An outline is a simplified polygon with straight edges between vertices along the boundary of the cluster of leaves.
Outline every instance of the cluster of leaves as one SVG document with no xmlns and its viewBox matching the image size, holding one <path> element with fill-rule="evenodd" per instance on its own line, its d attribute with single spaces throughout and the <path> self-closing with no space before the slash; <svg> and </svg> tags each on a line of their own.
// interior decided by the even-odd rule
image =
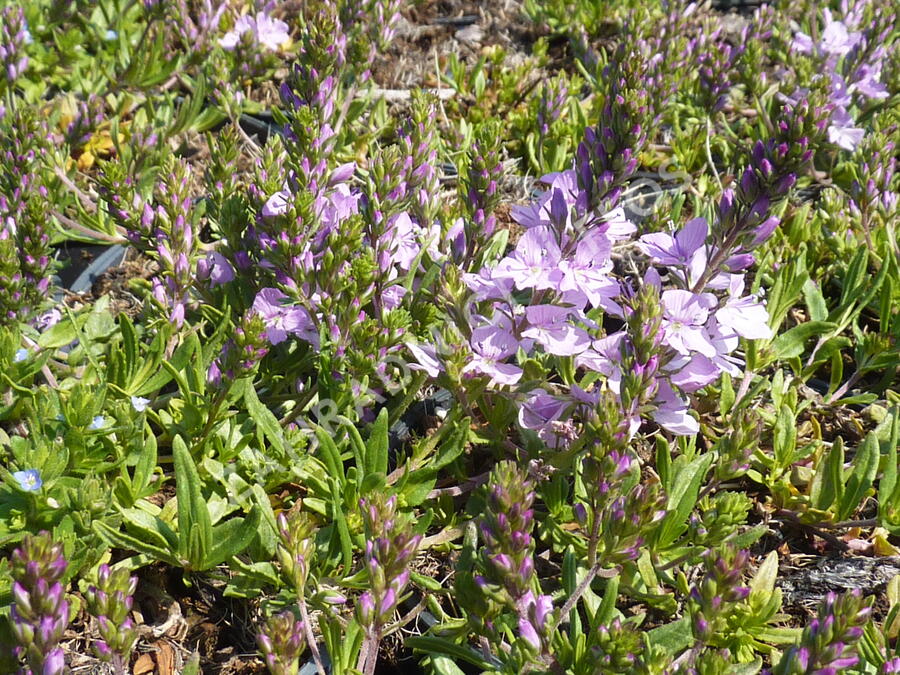
<svg viewBox="0 0 900 675">
<path fill-rule="evenodd" d="M 440 77 L 453 94 L 445 101 L 418 90 L 400 107 L 379 98 L 372 68 L 392 53 L 401 5 L 391 0 L 235 4 L 202 0 L 39 2 L 0 8 L 0 303 L 0 671 L 64 672 L 63 627 L 80 615 L 97 657 L 124 673 L 137 640 L 131 607 L 151 565 L 163 566 L 253 610 L 248 631 L 271 673 L 296 673 L 302 658 L 320 673 L 373 673 L 397 637 L 427 672 L 712 673 L 899 672 L 900 575 L 888 583 L 882 600 L 852 592 L 822 596 L 814 617 L 798 622 L 781 592 L 792 554 L 900 555 L 900 389 L 900 267 L 897 260 L 900 33 L 896 9 L 888 0 L 770 5 L 741 16 L 681 3 L 524 2 L 523 16 L 548 33 L 519 61 L 492 45 L 473 60 L 451 54 Z M 112 296 L 63 293 L 64 251 L 78 242 L 123 246 L 141 270 Z M 546 192 L 510 198 L 516 172 L 545 174 Z"/>
</svg>

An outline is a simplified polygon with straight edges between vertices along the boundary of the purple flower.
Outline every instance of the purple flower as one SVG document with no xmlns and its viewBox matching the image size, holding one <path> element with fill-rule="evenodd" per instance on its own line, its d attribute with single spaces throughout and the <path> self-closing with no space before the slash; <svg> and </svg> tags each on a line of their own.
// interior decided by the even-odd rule
<svg viewBox="0 0 900 675">
<path fill-rule="evenodd" d="M 236 47 L 245 33 L 251 33 L 255 42 L 262 45 L 273 52 L 290 39 L 288 25 L 282 21 L 272 18 L 264 12 L 259 12 L 254 17 L 247 14 L 240 16 L 235 23 L 234 27 L 219 40 L 219 44 L 225 49 L 231 50 Z"/>
<path fill-rule="evenodd" d="M 274 288 L 265 288 L 260 291 L 254 300 L 252 308 L 264 321 L 266 325 L 265 336 L 273 346 L 285 341 L 289 334 L 295 334 L 318 347 L 318 335 L 313 322 L 307 310 L 301 307 L 291 306 L 284 303 L 288 298 L 283 292 Z"/>
<path fill-rule="evenodd" d="M 828 141 L 848 151 L 854 151 L 861 141 L 866 132 L 861 128 L 853 126 L 855 122 L 844 107 L 836 107 L 833 112 L 830 126 L 828 128 Z"/>
<path fill-rule="evenodd" d="M 710 313 L 704 298 L 686 290 L 675 289 L 662 292 L 661 301 L 664 311 L 664 341 L 679 353 L 685 355 L 697 352 L 709 357 L 716 356 L 716 351 L 704 326 Z"/>
<path fill-rule="evenodd" d="M 882 665 L 881 674 L 884 675 L 900 673 L 900 657 L 896 657 L 887 661 Z"/>
<path fill-rule="evenodd" d="M 32 492 L 36 492 L 40 490 L 43 484 L 39 470 L 35 469 L 13 472 L 13 477 L 17 482 L 23 491 Z"/>
<path fill-rule="evenodd" d="M 131 402 L 132 406 L 136 412 L 140 413 L 145 411 L 150 401 L 149 399 L 137 396 L 131 396 Z"/>
<path fill-rule="evenodd" d="M 489 299 L 504 299 L 509 297 L 513 290 L 514 284 L 512 278 L 498 276 L 494 273 L 496 268 L 483 267 L 477 274 L 468 273 L 462 274 L 462 280 L 474 294 L 474 299 L 478 301 Z"/>
<path fill-rule="evenodd" d="M 35 328 L 42 332 L 50 328 L 60 321 L 62 317 L 62 314 L 59 309 L 53 308 L 42 314 L 35 320 Z"/>
<path fill-rule="evenodd" d="M 705 218 L 699 217 L 691 220 L 678 232 L 674 236 L 664 233 L 653 233 L 639 237 L 638 246 L 642 252 L 652 258 L 654 262 L 660 265 L 682 267 L 688 271 L 688 284 L 692 283 L 701 276 L 707 265 L 707 256 L 705 248 L 705 243 L 708 232 L 708 226 Z"/>
<path fill-rule="evenodd" d="M 589 231 L 579 240 L 573 257 L 569 260 L 562 260 L 559 266 L 563 276 L 559 284 L 559 291 L 578 291 L 584 294 L 592 306 L 621 311 L 613 299 L 621 293 L 620 284 L 609 276 L 612 266 L 611 257 L 612 243 L 605 234 L 596 229 Z"/>
<path fill-rule="evenodd" d="M 774 334 L 768 325 L 769 316 L 764 305 L 756 300 L 755 296 L 738 297 L 743 292 L 744 284 L 743 275 L 732 275 L 730 291 L 731 296 L 724 306 L 715 313 L 715 319 L 722 326 L 747 339 L 770 339 Z"/>
<path fill-rule="evenodd" d="M 417 228 L 412 221 L 408 213 L 404 211 L 392 217 L 389 221 L 385 232 L 380 239 L 380 243 L 390 252 L 391 264 L 397 264 L 400 269 L 408 271 L 418 255 L 421 248 L 417 236 Z"/>
<path fill-rule="evenodd" d="M 841 56 L 846 54 L 863 40 L 861 33 L 848 31 L 848 27 L 842 22 L 834 20 L 830 11 L 827 7 L 824 11 L 825 21 L 825 26 L 818 43 L 814 43 L 809 35 L 801 32 L 796 33 L 792 48 L 803 53 L 833 56 Z"/>
<path fill-rule="evenodd" d="M 552 289 L 557 288 L 562 278 L 559 268 L 561 252 L 554 233 L 549 227 L 542 226 L 529 229 L 519 240 L 513 254 L 503 259 L 493 270 L 492 279 L 511 279 L 517 288 Z"/>
<path fill-rule="evenodd" d="M 222 285 L 233 280 L 235 276 L 234 270 L 230 263 L 225 256 L 217 252 L 212 252 L 204 259 L 200 259 L 197 264 L 197 278 L 201 280 L 208 278 L 212 286 Z"/>
<path fill-rule="evenodd" d="M 653 414 L 654 420 L 661 426 L 673 434 L 689 436 L 699 433 L 699 424 L 695 418 L 689 414 L 687 402 L 680 398 L 665 380 L 660 380 L 656 400 L 657 408 Z"/>
<path fill-rule="evenodd" d="M 275 193 L 266 201 L 261 210 L 261 215 L 265 218 L 272 218 L 283 214 L 287 212 L 291 195 L 288 191 L 284 190 Z"/>
<path fill-rule="evenodd" d="M 518 418 L 520 425 L 524 428 L 536 431 L 539 438 L 551 448 L 558 448 L 564 445 L 568 432 L 574 432 L 575 428 L 574 423 L 570 420 L 563 422 L 559 421 L 563 414 L 570 405 L 570 403 L 550 395 L 544 389 L 538 389 L 533 391 L 520 408 Z"/>
<path fill-rule="evenodd" d="M 586 350 L 591 344 L 590 336 L 582 329 L 572 325 L 568 322 L 568 318 L 572 312 L 570 309 L 553 305 L 533 305 L 526 308 L 526 318 L 531 326 L 522 332 L 523 337 L 532 338 L 542 346 L 548 353 L 560 356 L 570 356 L 578 354 Z"/>
<path fill-rule="evenodd" d="M 522 369 L 511 364 L 502 363 L 502 360 L 515 353 L 518 348 L 519 344 L 515 337 L 504 327 L 490 325 L 475 329 L 472 334 L 471 341 L 471 346 L 474 353 L 472 359 L 462 370 L 463 374 L 473 372 L 487 375 L 495 385 L 512 385 L 518 382 L 522 375 Z"/>
<path fill-rule="evenodd" d="M 432 377 L 438 377 L 443 370 L 443 367 L 437 356 L 435 347 L 430 345 L 419 345 L 411 342 L 406 345 L 418 363 L 410 363 L 409 367 L 414 370 L 422 370 Z"/>
</svg>

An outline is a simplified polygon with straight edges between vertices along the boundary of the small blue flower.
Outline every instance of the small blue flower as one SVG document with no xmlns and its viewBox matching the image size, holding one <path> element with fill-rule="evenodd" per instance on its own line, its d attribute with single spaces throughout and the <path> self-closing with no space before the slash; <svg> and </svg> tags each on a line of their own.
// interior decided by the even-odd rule
<svg viewBox="0 0 900 675">
<path fill-rule="evenodd" d="M 135 411 L 140 413 L 145 411 L 150 401 L 149 399 L 137 396 L 131 396 L 131 403 Z"/>
<path fill-rule="evenodd" d="M 13 477 L 18 483 L 22 490 L 30 492 L 36 492 L 40 490 L 43 484 L 40 473 L 37 469 L 31 469 L 29 470 L 13 472 Z"/>
<path fill-rule="evenodd" d="M 106 421 L 104 416 L 99 415 L 94 417 L 89 427 L 90 429 L 94 430 L 98 430 L 102 428 L 106 425 Z"/>
<path fill-rule="evenodd" d="M 23 361 L 27 359 L 29 355 L 28 350 L 24 348 L 19 348 L 15 353 L 14 358 L 14 362 L 18 363 Z"/>
<path fill-rule="evenodd" d="M 118 37 L 118 33 L 114 30 L 110 29 L 106 31 L 105 35 L 105 39 L 108 41 L 112 41 L 117 39 Z"/>
</svg>

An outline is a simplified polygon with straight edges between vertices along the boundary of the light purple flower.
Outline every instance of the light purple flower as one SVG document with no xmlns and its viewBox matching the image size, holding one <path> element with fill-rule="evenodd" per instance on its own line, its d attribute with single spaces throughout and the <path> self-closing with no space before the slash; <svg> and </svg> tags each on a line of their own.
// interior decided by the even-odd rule
<svg viewBox="0 0 900 675">
<path fill-rule="evenodd" d="M 797 33 L 793 42 L 792 48 L 803 53 L 833 56 L 841 56 L 846 54 L 861 41 L 862 35 L 858 32 L 850 32 L 844 22 L 834 20 L 830 11 L 827 7 L 824 11 L 825 25 L 818 43 L 813 42 L 810 36 L 802 32 Z"/>
<path fill-rule="evenodd" d="M 261 209 L 261 215 L 265 218 L 272 218 L 286 213 L 289 205 L 290 193 L 285 190 L 277 192 L 270 196 Z"/>
<path fill-rule="evenodd" d="M 708 307 L 704 305 L 703 297 L 681 289 L 663 291 L 661 298 L 664 314 L 664 341 L 679 353 L 685 355 L 697 352 L 709 357 L 715 356 L 716 351 L 704 326 L 709 314 Z"/>
<path fill-rule="evenodd" d="M 658 424 L 673 434 L 688 436 L 693 435 L 699 432 L 699 422 L 689 414 L 689 408 L 687 402 L 679 397 L 665 380 L 658 380 L 659 385 L 655 401 L 658 406 L 652 416 Z"/>
<path fill-rule="evenodd" d="M 17 482 L 22 490 L 30 492 L 36 492 L 41 489 L 43 482 L 39 470 L 35 469 L 13 472 L 13 477 Z"/>
<path fill-rule="evenodd" d="M 492 279 L 511 279 L 517 288 L 556 289 L 562 279 L 562 273 L 559 269 L 561 251 L 553 232 L 549 227 L 539 226 L 526 231 L 519 240 L 514 253 L 502 260 L 493 270 Z"/>
<path fill-rule="evenodd" d="M 289 28 L 285 22 L 272 18 L 264 12 L 260 12 L 253 16 L 245 14 L 238 18 L 232 30 L 227 33 L 219 41 L 219 45 L 228 50 L 232 50 L 237 46 L 244 34 L 249 32 L 253 35 L 254 41 L 269 49 L 274 51 L 290 39 Z"/>
<path fill-rule="evenodd" d="M 42 332 L 50 328 L 60 321 L 62 317 L 60 310 L 56 308 L 52 308 L 38 317 L 35 321 L 35 327 Z"/>
<path fill-rule="evenodd" d="M 691 220 L 679 231 L 674 236 L 664 233 L 653 233 L 641 236 L 637 244 L 641 251 L 652 258 L 654 262 L 661 265 L 682 267 L 688 271 L 688 284 L 697 279 L 702 275 L 706 268 L 707 258 L 705 243 L 708 232 L 708 226 L 705 218 L 699 217 Z"/>
<path fill-rule="evenodd" d="M 136 412 L 140 413 L 145 411 L 150 401 L 149 399 L 137 396 L 131 396 L 131 402 L 132 406 Z"/>
<path fill-rule="evenodd" d="M 866 132 L 861 128 L 853 126 L 855 122 L 850 116 L 847 110 L 842 107 L 836 107 L 832 114 L 831 124 L 828 128 L 828 138 L 830 142 L 848 151 L 854 151 L 861 141 Z"/>
<path fill-rule="evenodd" d="M 519 381 L 523 372 L 518 366 L 501 362 L 506 358 L 515 353 L 518 348 L 519 344 L 513 335 L 505 327 L 491 325 L 473 329 L 471 340 L 473 356 L 469 363 L 462 370 L 463 374 L 474 372 L 488 376 L 494 385 L 513 385 Z"/>
<path fill-rule="evenodd" d="M 394 284 L 385 289 L 382 293 L 382 304 L 385 310 L 389 310 L 394 309 L 400 305 L 404 296 L 406 295 L 407 291 L 405 287 L 398 284 Z"/>
<path fill-rule="evenodd" d="M 409 270 L 419 253 L 420 246 L 417 234 L 418 228 L 412 221 L 408 213 L 404 211 L 391 217 L 389 221 L 385 232 L 382 236 L 380 242 L 391 254 L 391 262 L 398 265 L 401 270 Z"/>
<path fill-rule="evenodd" d="M 259 292 L 253 302 L 252 309 L 263 318 L 266 324 L 265 335 L 271 344 L 276 345 L 285 340 L 289 334 L 294 334 L 309 342 L 318 348 L 318 335 L 311 317 L 305 308 L 284 304 L 288 299 L 286 295 L 278 289 L 266 288 Z"/>
<path fill-rule="evenodd" d="M 435 347 L 431 345 L 420 345 L 410 342 L 405 344 L 417 362 L 408 364 L 410 369 L 423 371 L 432 377 L 438 377 L 443 370 L 443 366 L 437 356 Z"/>
<path fill-rule="evenodd" d="M 887 98 L 889 94 L 886 85 L 880 82 L 882 66 L 880 62 L 869 64 L 862 64 L 855 73 L 854 82 L 850 89 L 858 91 L 868 98 L 879 100 Z"/>
<path fill-rule="evenodd" d="M 513 290 L 514 284 L 512 278 L 495 276 L 493 268 L 482 267 L 477 274 L 469 273 L 462 274 L 462 280 L 474 294 L 474 300 L 479 301 L 489 299 L 505 299 L 509 297 Z"/>
<path fill-rule="evenodd" d="M 526 318 L 531 326 L 522 332 L 522 336 L 535 339 L 548 353 L 559 356 L 570 356 L 578 354 L 586 350 L 591 344 L 590 338 L 586 331 L 569 323 L 568 318 L 572 313 L 571 309 L 550 305 L 533 305 L 526 307 Z"/>
<path fill-rule="evenodd" d="M 756 300 L 755 296 L 740 297 L 744 287 L 743 275 L 732 275 L 730 297 L 725 306 L 716 311 L 715 316 L 717 322 L 722 326 L 747 339 L 769 339 L 774 335 L 768 324 L 769 317 L 764 305 Z"/>
<path fill-rule="evenodd" d="M 559 267 L 563 275 L 558 288 L 561 292 L 577 291 L 583 294 L 593 307 L 602 307 L 608 311 L 621 312 L 621 307 L 613 300 L 622 293 L 618 281 L 608 276 L 612 266 L 610 255 L 612 248 L 611 242 L 607 236 L 597 230 L 590 230 L 577 243 L 575 253 L 570 260 L 561 261 Z"/>
<path fill-rule="evenodd" d="M 208 278 L 212 286 L 222 285 L 233 280 L 235 276 L 234 270 L 227 258 L 219 252 L 212 252 L 204 259 L 200 259 L 197 264 L 197 278 L 202 280 Z"/>
<path fill-rule="evenodd" d="M 29 354 L 28 350 L 24 348 L 19 348 L 15 353 L 12 361 L 16 363 L 24 361 L 28 358 Z"/>
</svg>

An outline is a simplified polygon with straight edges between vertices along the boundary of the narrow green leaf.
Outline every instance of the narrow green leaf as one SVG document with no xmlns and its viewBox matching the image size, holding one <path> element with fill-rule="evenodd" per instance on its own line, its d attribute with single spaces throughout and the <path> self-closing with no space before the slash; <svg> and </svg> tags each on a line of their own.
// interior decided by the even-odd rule
<svg viewBox="0 0 900 675">
<path fill-rule="evenodd" d="M 766 557 L 752 578 L 749 585 L 751 593 L 770 593 L 774 590 L 778 572 L 778 552 L 773 550 Z"/>
<path fill-rule="evenodd" d="M 338 534 L 343 565 L 343 573 L 348 575 L 352 567 L 352 542 L 344 511 L 344 505 L 338 481 L 332 478 L 330 482 L 332 490 L 332 517 Z"/>
<path fill-rule="evenodd" d="M 776 467 L 783 470 L 793 464 L 796 448 L 796 418 L 789 405 L 785 404 L 780 408 L 773 435 L 773 448 Z"/>
<path fill-rule="evenodd" d="M 202 494 L 202 485 L 193 459 L 188 448 L 181 436 L 177 435 L 173 440 L 173 453 L 177 495 L 180 556 L 201 565 L 212 545 L 212 526 L 207 506 Z M 193 552 L 193 559 L 188 554 Z"/>
<path fill-rule="evenodd" d="M 687 520 L 695 505 L 700 488 L 713 459 L 713 455 L 708 453 L 679 468 L 672 487 L 669 492 L 668 510 L 657 531 L 657 545 L 661 550 L 669 546 L 688 528 Z"/>
<path fill-rule="evenodd" d="M 272 447 L 282 456 L 287 455 L 283 432 L 278 420 L 268 407 L 263 404 L 258 397 L 254 386 L 250 384 L 244 389 L 244 401 L 248 411 L 256 424 Z"/>
<path fill-rule="evenodd" d="M 213 529 L 215 543 L 203 561 L 203 569 L 210 569 L 222 563 L 239 554 L 250 545 L 260 526 L 260 511 L 258 506 L 254 504 L 246 518 L 232 518 Z"/>
<path fill-rule="evenodd" d="M 404 644 L 408 648 L 428 654 L 443 654 L 456 659 L 456 662 L 464 661 L 484 670 L 492 670 L 496 669 L 477 652 L 443 638 L 428 636 L 407 637 Z"/>
<path fill-rule="evenodd" d="M 141 509 L 126 508 L 121 510 L 126 522 L 126 526 L 140 536 L 141 540 L 164 549 L 175 551 L 178 546 L 178 536 L 167 523 Z"/>
<path fill-rule="evenodd" d="M 683 617 L 677 620 L 650 630 L 647 634 L 651 645 L 657 646 L 663 649 L 670 655 L 674 655 L 690 645 L 694 640 L 691 629 L 689 617 Z"/>
<path fill-rule="evenodd" d="M 816 509 L 824 511 L 837 501 L 843 482 L 842 470 L 844 458 L 843 445 L 839 436 L 817 467 L 812 482 L 810 490 L 811 505 Z"/>
<path fill-rule="evenodd" d="M 843 520 L 851 516 L 859 507 L 872 485 L 877 474 L 880 456 L 878 440 L 873 431 L 869 433 L 864 442 L 857 450 L 851 464 L 850 474 L 846 481 L 844 492 L 839 504 L 836 515 L 838 520 Z"/>
<path fill-rule="evenodd" d="M 92 525 L 93 531 L 105 542 L 112 547 L 144 554 L 156 561 L 164 562 L 176 567 L 181 567 L 181 561 L 174 555 L 162 548 L 145 542 L 129 534 L 122 532 L 99 520 L 93 520 Z"/>
<path fill-rule="evenodd" d="M 132 322 L 126 312 L 121 312 L 118 317 L 118 320 L 122 337 L 122 348 L 124 356 L 124 366 L 126 380 L 129 384 L 137 366 L 139 347 L 137 336 Z"/>
<path fill-rule="evenodd" d="M 169 383 L 173 378 L 173 374 L 179 374 L 186 369 L 193 355 L 194 342 L 184 341 L 174 352 L 171 359 L 167 361 L 161 361 L 162 364 L 169 367 L 163 367 L 141 385 L 138 390 L 130 393 L 136 395 L 144 395 L 157 390 Z"/>
<path fill-rule="evenodd" d="M 388 413 L 387 409 L 383 408 L 371 428 L 365 455 L 366 464 L 365 468 L 367 473 L 387 473 L 388 467 L 388 452 L 389 442 Z"/>
<path fill-rule="evenodd" d="M 346 478 L 340 453 L 330 434 L 322 427 L 316 425 L 315 432 L 316 436 L 319 442 L 320 455 L 324 464 L 328 470 L 329 476 L 340 481 L 341 486 L 345 483 Z"/>
<path fill-rule="evenodd" d="M 807 279 L 803 285 L 803 292 L 810 318 L 814 321 L 826 321 L 828 317 L 828 312 L 825 299 L 817 284 L 812 279 Z"/>
<path fill-rule="evenodd" d="M 810 321 L 794 327 L 778 336 L 771 344 L 771 355 L 776 360 L 783 360 L 800 356 L 804 353 L 806 341 L 813 337 L 825 334 L 834 329 L 837 324 L 821 321 Z"/>
</svg>

